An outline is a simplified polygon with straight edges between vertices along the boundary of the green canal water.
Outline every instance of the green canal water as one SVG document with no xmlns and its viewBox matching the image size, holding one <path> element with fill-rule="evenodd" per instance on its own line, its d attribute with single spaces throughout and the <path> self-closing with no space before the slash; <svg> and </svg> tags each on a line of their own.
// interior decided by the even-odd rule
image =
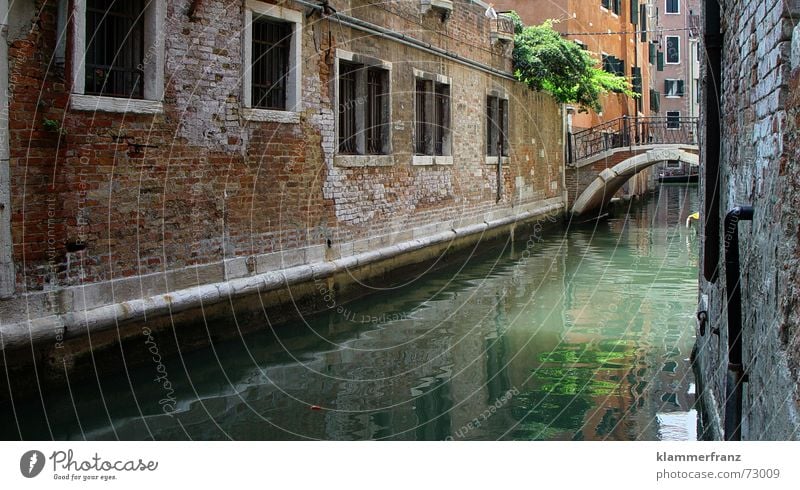
<svg viewBox="0 0 800 490">
<path fill-rule="evenodd" d="M 488 248 L 399 286 L 290 325 L 271 327 L 266 320 L 259 332 L 166 360 L 161 367 L 145 366 L 114 377 L 102 376 L 72 384 L 69 393 L 46 392 L 42 399 L 18 400 L 2 409 L 4 439 L 215 439 L 584 440 L 676 440 L 697 438 L 693 380 L 689 363 L 697 289 L 697 236 L 684 225 L 687 215 L 697 210 L 696 187 L 664 187 L 649 201 L 598 225 L 553 229 Z M 164 393 L 164 374 L 174 392 Z"/>
</svg>

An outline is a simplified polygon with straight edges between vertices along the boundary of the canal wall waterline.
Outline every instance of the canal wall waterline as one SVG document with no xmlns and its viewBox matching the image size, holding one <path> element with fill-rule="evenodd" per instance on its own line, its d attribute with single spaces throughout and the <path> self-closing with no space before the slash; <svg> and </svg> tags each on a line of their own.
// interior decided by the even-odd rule
<svg viewBox="0 0 800 490">
<path fill-rule="evenodd" d="M 446 230 L 453 222 L 440 224 L 437 232 L 334 260 L 320 260 L 309 263 L 196 286 L 132 300 L 102 304 L 106 296 L 82 297 L 90 308 L 0 325 L 0 342 L 9 372 L 25 370 L 33 361 L 45 364 L 37 376 L 61 375 L 78 371 L 83 362 L 94 369 L 98 364 L 95 354 L 141 334 L 143 328 L 156 333 L 171 329 L 177 331 L 185 324 L 201 322 L 205 319 L 230 315 L 228 308 L 235 302 L 240 309 L 266 313 L 271 323 L 278 323 L 298 314 L 311 314 L 331 307 L 330 301 L 323 298 L 328 292 L 335 294 L 335 305 L 368 294 L 359 285 L 371 279 L 384 279 L 391 273 L 395 280 L 403 276 L 402 270 L 427 266 L 443 256 L 514 232 L 518 228 L 537 222 L 558 223 L 564 215 L 565 207 L 563 199 L 557 198 L 518 208 L 516 213 L 500 212 L 492 219 Z M 253 257 L 235 259 L 244 265 L 258 261 Z M 423 230 L 410 230 L 411 236 L 438 228 L 428 226 Z M 71 294 L 81 294 L 80 288 L 72 288 Z M 133 283 L 141 278 L 129 278 Z M 244 332 L 237 328 L 233 334 Z"/>
</svg>

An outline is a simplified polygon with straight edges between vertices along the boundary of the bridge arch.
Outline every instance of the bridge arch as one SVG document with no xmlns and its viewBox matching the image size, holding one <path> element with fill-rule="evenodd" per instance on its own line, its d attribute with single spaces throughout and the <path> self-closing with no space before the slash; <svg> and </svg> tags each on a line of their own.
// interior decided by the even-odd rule
<svg viewBox="0 0 800 490">
<path fill-rule="evenodd" d="M 636 155 L 600 172 L 597 177 L 580 195 L 576 200 L 571 210 L 573 215 L 581 215 L 597 209 L 601 209 L 629 179 L 638 173 L 660 162 L 668 160 L 675 160 L 695 165 L 699 165 L 699 156 L 679 148 L 658 148 Z"/>
</svg>

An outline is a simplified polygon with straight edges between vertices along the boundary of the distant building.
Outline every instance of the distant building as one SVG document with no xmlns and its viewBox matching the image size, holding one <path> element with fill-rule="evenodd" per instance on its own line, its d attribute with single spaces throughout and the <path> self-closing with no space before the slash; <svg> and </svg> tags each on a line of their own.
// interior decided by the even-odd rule
<svg viewBox="0 0 800 490">
<path fill-rule="evenodd" d="M 636 91 L 641 92 L 641 97 L 636 99 L 620 94 L 608 94 L 602 100 L 602 113 L 571 111 L 571 130 L 575 132 L 624 116 L 634 117 L 650 115 L 650 92 L 644 89 L 650 86 L 649 71 L 650 52 L 649 44 L 650 38 L 649 33 L 640 32 L 648 22 L 647 7 L 644 2 L 633 0 L 557 0 L 538 2 L 526 0 L 496 0 L 495 7 L 498 11 L 515 10 L 527 25 L 539 24 L 548 19 L 556 19 L 560 21 L 553 27 L 565 36 L 598 56 L 606 70 L 629 77 Z"/>
<path fill-rule="evenodd" d="M 698 96 L 700 57 L 699 45 L 700 27 L 700 0 L 649 0 L 648 8 L 652 33 L 651 38 L 653 45 L 650 49 L 654 54 L 656 69 L 652 71 L 651 78 L 653 82 L 651 100 L 655 102 L 650 108 L 655 115 L 677 119 L 688 117 L 697 117 L 699 113 L 699 100 Z"/>
</svg>

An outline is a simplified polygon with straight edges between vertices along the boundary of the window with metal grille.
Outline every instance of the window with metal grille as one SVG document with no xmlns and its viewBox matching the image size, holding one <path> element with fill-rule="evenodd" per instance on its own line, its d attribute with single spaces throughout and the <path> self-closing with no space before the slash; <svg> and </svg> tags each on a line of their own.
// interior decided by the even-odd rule
<svg viewBox="0 0 800 490">
<path fill-rule="evenodd" d="M 448 84 L 425 79 L 417 79 L 415 87 L 415 131 L 414 150 L 416 155 L 447 156 L 451 155 L 450 134 L 450 88 Z"/>
<path fill-rule="evenodd" d="M 486 154 L 489 156 L 508 156 L 509 152 L 508 133 L 508 121 L 509 111 L 508 100 L 500 98 L 496 96 L 488 96 L 486 107 L 487 122 L 486 141 Z"/>
<path fill-rule="evenodd" d="M 286 110 L 286 100 L 287 82 L 289 70 L 289 58 L 292 27 L 291 23 L 277 21 L 261 17 L 254 19 L 252 26 L 251 106 L 264 109 Z"/>
<path fill-rule="evenodd" d="M 339 101 L 338 105 L 339 115 L 339 152 L 343 154 L 356 154 L 357 150 L 356 107 L 357 103 L 356 92 L 356 76 L 359 65 L 344 62 L 340 62 L 339 67 Z"/>
<path fill-rule="evenodd" d="M 681 124 L 680 121 L 680 111 L 667 111 L 666 116 L 667 114 L 667 129 L 680 129 Z"/>
<path fill-rule="evenodd" d="M 86 41 L 85 78 L 84 94 L 143 99 L 144 23 L 144 0 L 117 1 L 113 0 L 87 0 L 86 9 Z"/>
<path fill-rule="evenodd" d="M 680 63 L 680 36 L 666 36 L 666 64 L 676 64 Z"/>
<path fill-rule="evenodd" d="M 363 155 L 372 155 L 387 154 L 390 146 L 389 135 L 389 72 L 384 69 L 346 61 L 339 61 L 338 98 L 338 146 L 340 154 Z"/>
<path fill-rule="evenodd" d="M 669 14 L 676 14 L 680 13 L 679 0 L 666 0 L 666 13 Z"/>
</svg>

